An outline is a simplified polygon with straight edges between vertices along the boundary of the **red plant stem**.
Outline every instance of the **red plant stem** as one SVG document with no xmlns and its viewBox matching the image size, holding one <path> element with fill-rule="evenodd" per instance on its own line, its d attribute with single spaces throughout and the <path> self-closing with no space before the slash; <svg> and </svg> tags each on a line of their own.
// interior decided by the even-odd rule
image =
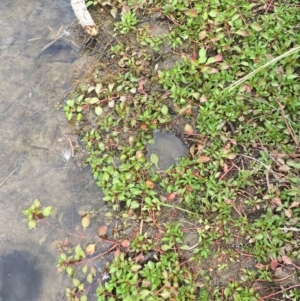
<svg viewBox="0 0 300 301">
<path fill-rule="evenodd" d="M 274 293 L 270 294 L 266 296 L 262 297 L 262 300 L 264 300 L 273 296 L 281 293 L 285 291 L 287 291 L 294 288 L 299 287 L 300 287 L 300 284 L 296 284 L 298 285 L 291 286 L 285 289 L 283 289 Z"/>
</svg>

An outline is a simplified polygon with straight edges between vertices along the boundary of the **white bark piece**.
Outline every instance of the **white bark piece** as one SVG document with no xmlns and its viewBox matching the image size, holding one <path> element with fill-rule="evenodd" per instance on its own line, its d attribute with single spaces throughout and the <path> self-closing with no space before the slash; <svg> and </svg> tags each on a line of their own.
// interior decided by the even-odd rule
<svg viewBox="0 0 300 301">
<path fill-rule="evenodd" d="M 81 25 L 85 30 L 86 32 L 92 36 L 96 36 L 98 33 L 98 29 L 93 20 L 89 12 L 86 7 L 85 2 L 85 0 L 71 0 L 71 5 L 75 14 L 76 17 Z"/>
</svg>

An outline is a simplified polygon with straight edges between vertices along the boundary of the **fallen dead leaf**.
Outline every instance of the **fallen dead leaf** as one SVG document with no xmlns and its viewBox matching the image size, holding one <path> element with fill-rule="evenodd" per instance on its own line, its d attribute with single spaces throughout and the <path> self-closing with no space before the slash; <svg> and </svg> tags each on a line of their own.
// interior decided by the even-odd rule
<svg viewBox="0 0 300 301">
<path fill-rule="evenodd" d="M 105 225 L 103 225 L 99 227 L 98 230 L 98 236 L 101 238 L 105 237 L 107 233 L 107 226 Z"/>
</svg>

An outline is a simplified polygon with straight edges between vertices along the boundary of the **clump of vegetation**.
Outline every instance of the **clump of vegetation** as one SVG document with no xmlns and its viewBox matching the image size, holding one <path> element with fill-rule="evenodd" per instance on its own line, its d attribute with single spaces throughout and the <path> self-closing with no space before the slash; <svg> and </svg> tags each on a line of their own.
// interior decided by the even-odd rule
<svg viewBox="0 0 300 301">
<path fill-rule="evenodd" d="M 89 2 L 96 21 L 108 14 L 117 19 L 110 31 L 105 28 L 99 38 L 100 42 L 107 41 L 107 46 L 92 74 L 70 94 L 64 109 L 67 119 L 77 123 L 80 135 L 89 153 L 86 161 L 91 167 L 95 181 L 103 191 L 105 201 L 111 204 L 114 209 L 130 216 L 136 215 L 142 230 L 147 223 L 147 236 L 141 232 L 138 236 L 125 237 L 102 255 L 115 251 L 114 258 L 107 267 L 105 282 L 96 277 L 97 271 L 86 268 L 87 282 L 99 284 L 96 294 L 99 300 L 272 300 L 278 299 L 299 300 L 299 214 L 300 210 L 299 167 L 299 101 L 300 87 L 299 80 L 299 1 L 274 2 L 237 0 L 181 1 L 174 0 L 152 1 L 130 0 L 124 1 Z M 164 171 L 158 169 L 159 153 L 147 159 L 146 145 L 153 142 L 153 132 L 157 128 L 178 136 L 186 142 L 190 153 L 177 164 Z M 62 252 L 58 266 L 74 278 L 75 272 L 69 267 L 75 262 L 82 262 L 86 251 L 72 253 L 71 247 L 68 255 Z M 68 300 L 86 300 L 87 296 L 83 280 L 76 280 L 73 288 L 67 289 Z M 170 224 L 170 219 L 179 221 Z M 148 253 L 154 255 L 146 259 Z M 192 243 L 188 240 L 193 235 Z"/>
<path fill-rule="evenodd" d="M 32 204 L 31 206 L 21 212 L 26 216 L 27 216 L 28 228 L 31 229 L 35 228 L 38 221 L 39 220 L 43 219 L 51 214 L 52 210 L 52 206 L 48 206 L 44 208 L 42 208 L 42 207 L 39 200 L 37 199 L 35 199 Z"/>
</svg>

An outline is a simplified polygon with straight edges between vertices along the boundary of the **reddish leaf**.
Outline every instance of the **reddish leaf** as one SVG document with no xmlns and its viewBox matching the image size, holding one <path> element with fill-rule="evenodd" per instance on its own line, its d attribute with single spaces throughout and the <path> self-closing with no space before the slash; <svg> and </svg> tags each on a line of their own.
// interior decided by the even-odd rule
<svg viewBox="0 0 300 301">
<path fill-rule="evenodd" d="M 170 193 L 167 198 L 167 200 L 174 200 L 176 196 L 176 194 L 174 193 Z"/>
<path fill-rule="evenodd" d="M 121 253 L 119 249 L 117 249 L 114 254 L 114 257 L 120 257 Z"/>
<path fill-rule="evenodd" d="M 202 103 L 207 102 L 207 97 L 204 95 L 203 94 L 200 98 L 200 102 Z"/>
<path fill-rule="evenodd" d="M 292 208 L 299 207 L 300 203 L 299 201 L 294 201 L 289 208 Z"/>
<path fill-rule="evenodd" d="M 198 162 L 203 163 L 210 161 L 210 158 L 208 156 L 202 155 L 204 156 L 199 156 L 198 161 Z"/>
<path fill-rule="evenodd" d="M 151 190 L 154 189 L 155 184 L 152 182 L 148 180 L 146 182 L 146 186 L 150 188 Z"/>
<path fill-rule="evenodd" d="M 98 228 L 98 236 L 101 237 L 105 237 L 107 232 L 107 226 L 105 225 L 101 226 Z"/>
<path fill-rule="evenodd" d="M 292 262 L 290 258 L 288 256 L 284 255 L 283 254 L 282 259 L 284 263 L 290 265 L 288 264 L 292 264 Z"/>
<path fill-rule="evenodd" d="M 146 260 L 145 259 L 143 253 L 140 253 L 140 254 L 136 256 L 134 260 L 135 260 L 136 263 L 139 263 L 137 262 L 142 263 Z"/>
<path fill-rule="evenodd" d="M 147 79 L 145 78 L 143 78 L 139 80 L 138 85 L 138 89 L 137 89 L 139 93 L 144 94 L 146 94 L 144 90 L 144 85 L 147 81 Z"/>
<path fill-rule="evenodd" d="M 222 61 L 223 60 L 223 56 L 220 54 L 219 54 L 215 56 L 215 61 L 218 62 Z"/>
<path fill-rule="evenodd" d="M 121 244 L 124 248 L 128 248 L 130 245 L 130 241 L 126 239 L 124 240 L 123 240 Z"/>
<path fill-rule="evenodd" d="M 277 267 L 279 263 L 278 262 L 276 259 L 274 260 L 272 260 L 270 264 L 270 268 L 274 271 Z"/>
<path fill-rule="evenodd" d="M 292 218 L 292 210 L 291 209 L 287 209 L 286 211 L 285 209 L 285 213 L 286 217 L 290 218 L 291 216 Z"/>
<path fill-rule="evenodd" d="M 265 267 L 266 266 L 260 263 L 258 263 L 254 266 L 259 269 L 264 269 Z"/>
</svg>

